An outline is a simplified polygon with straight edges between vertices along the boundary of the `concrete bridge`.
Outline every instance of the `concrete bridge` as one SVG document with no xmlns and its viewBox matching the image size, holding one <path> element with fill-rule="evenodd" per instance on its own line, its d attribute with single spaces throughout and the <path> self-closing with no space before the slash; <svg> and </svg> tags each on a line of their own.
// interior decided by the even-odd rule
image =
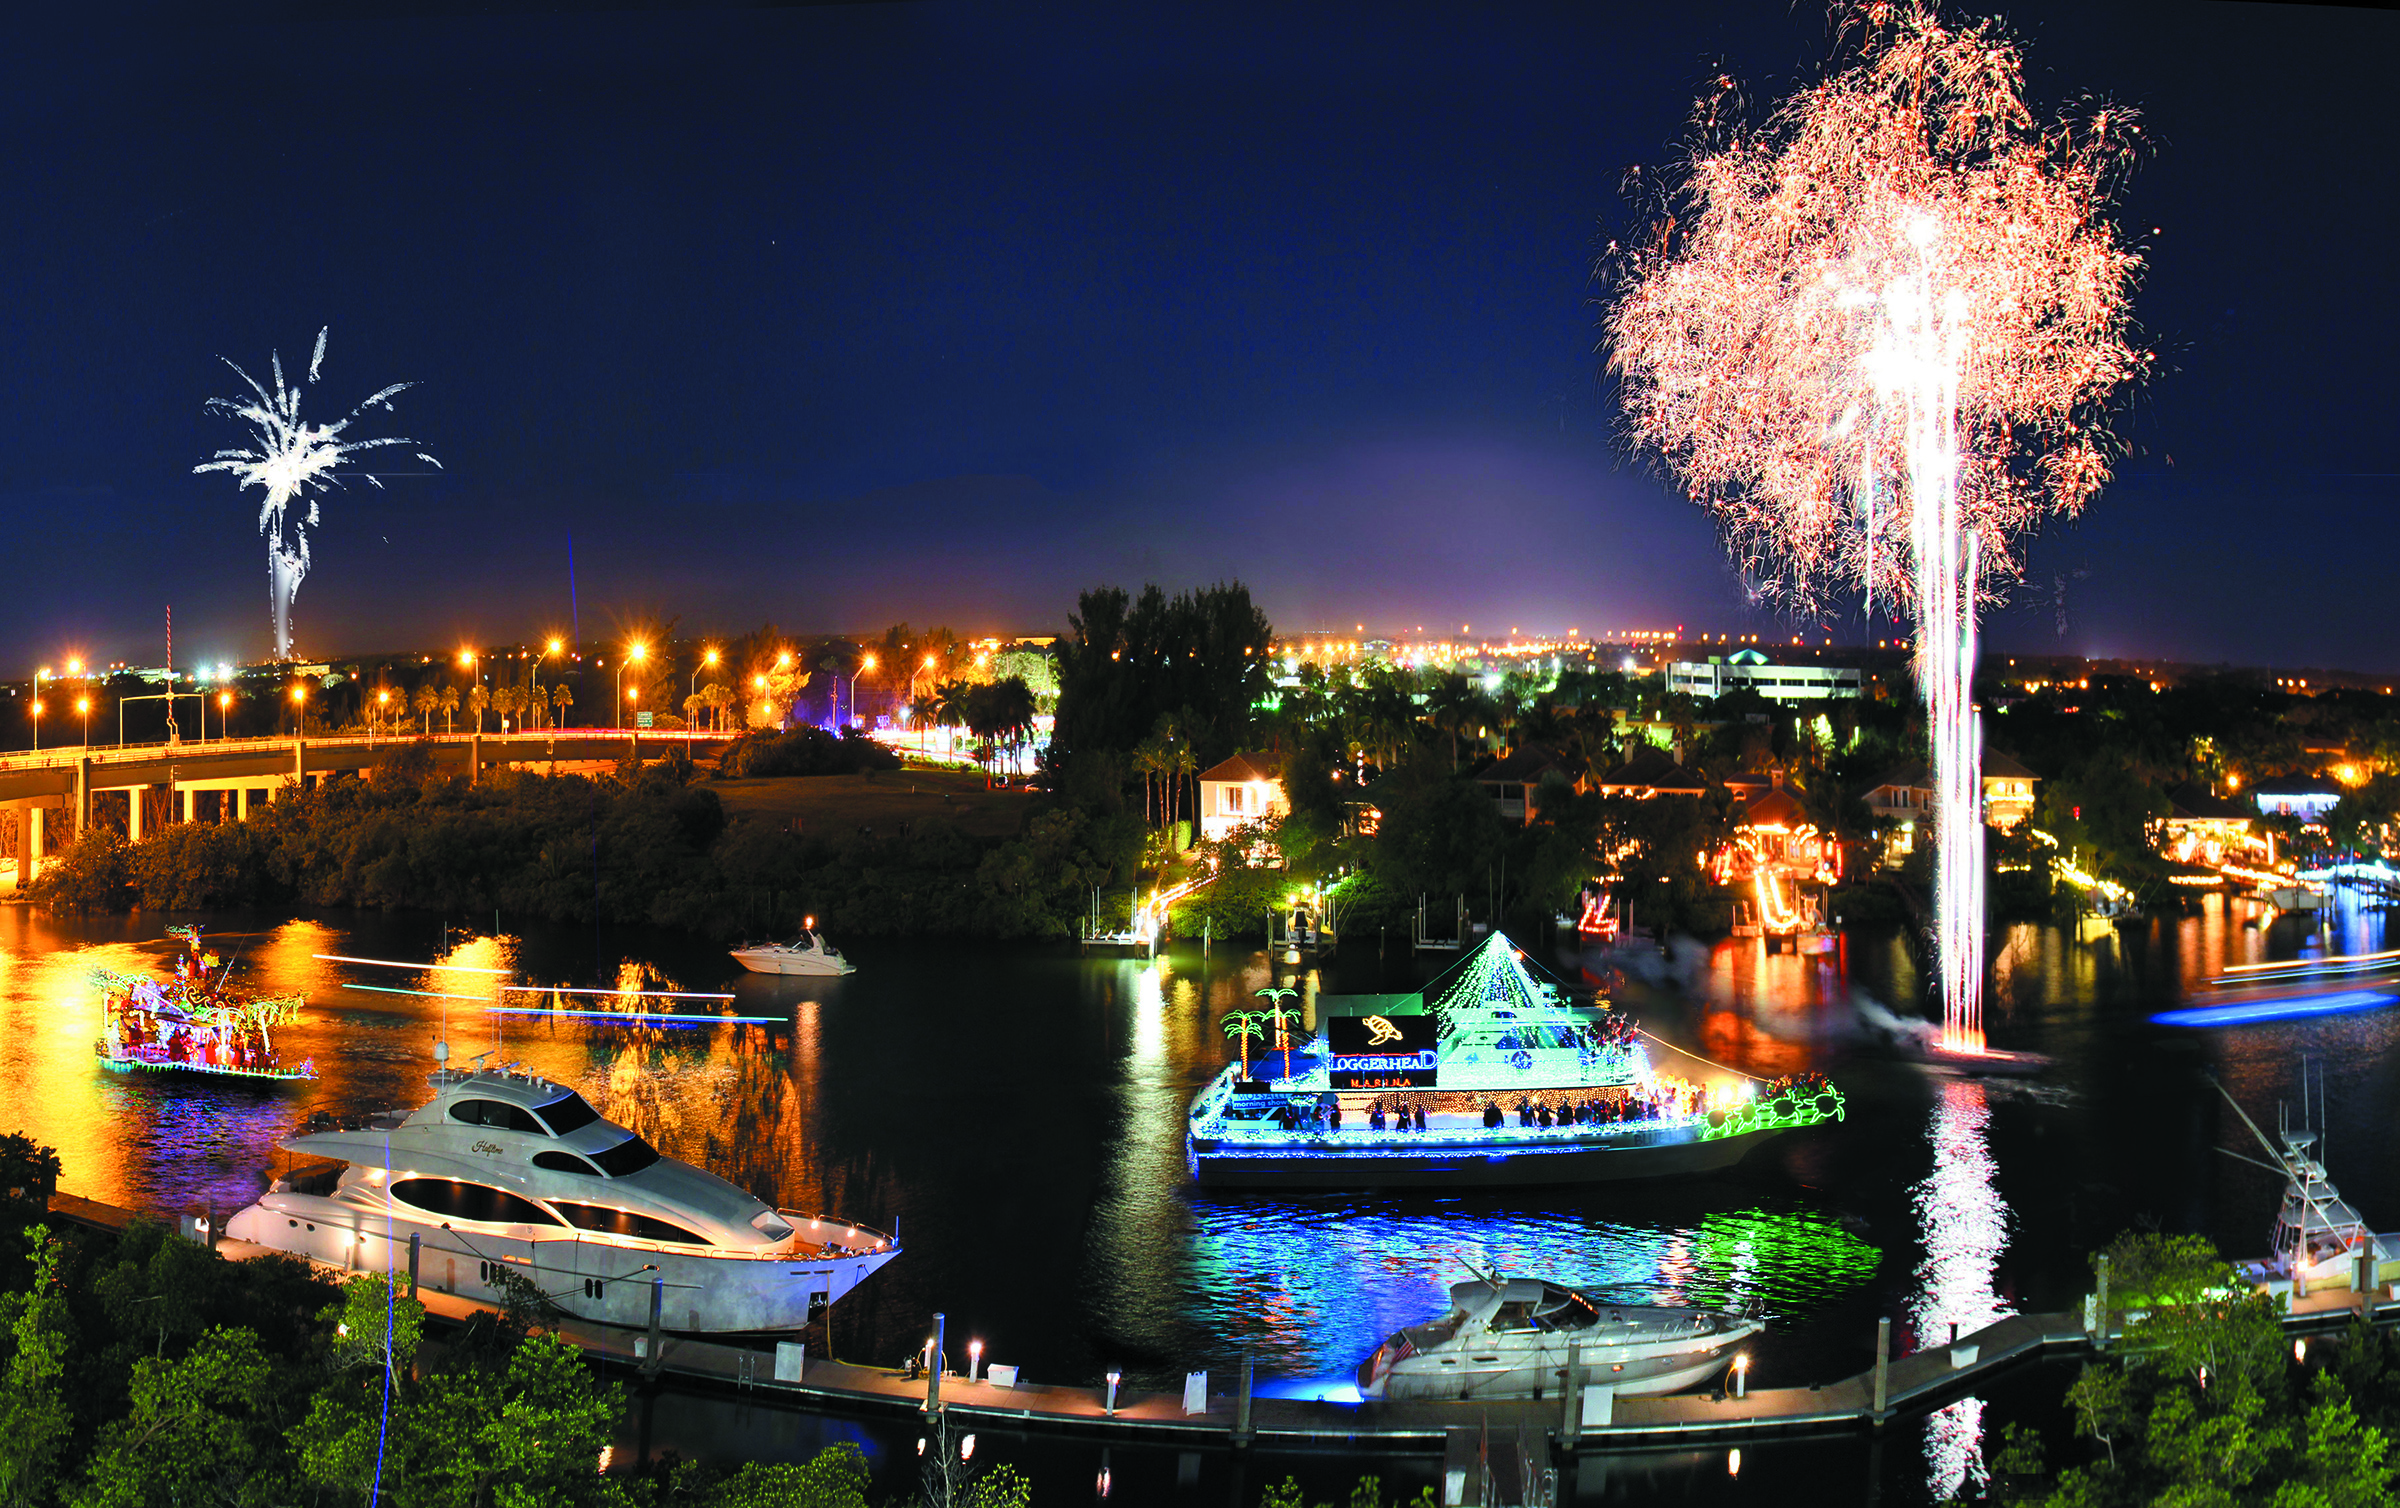
<svg viewBox="0 0 2400 1508">
<path fill-rule="evenodd" d="M 113 746 L 80 746 L 0 756 L 0 811 L 20 813 L 13 865 L 0 875 L 0 884 L 28 885 L 50 855 L 50 827 L 60 817 L 72 831 L 122 813 L 124 831 L 137 841 L 155 826 L 176 822 L 246 820 L 255 799 L 272 802 L 282 790 L 364 772 L 392 751 L 424 744 L 437 772 L 480 781 L 488 770 L 535 765 L 550 773 L 611 768 L 628 755 L 656 759 L 678 744 L 700 758 L 731 742 L 735 734 L 596 728 L 543 730 L 504 734 L 456 733 L 430 736 L 317 736 Z"/>
</svg>

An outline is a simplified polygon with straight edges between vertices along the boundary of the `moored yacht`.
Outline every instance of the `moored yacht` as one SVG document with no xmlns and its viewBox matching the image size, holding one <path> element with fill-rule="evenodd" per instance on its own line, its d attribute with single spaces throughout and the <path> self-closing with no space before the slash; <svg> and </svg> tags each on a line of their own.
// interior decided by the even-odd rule
<svg viewBox="0 0 2400 1508">
<path fill-rule="evenodd" d="M 228 1236 L 355 1271 L 413 1271 L 424 1288 L 494 1303 L 506 1297 L 504 1274 L 528 1282 L 570 1316 L 619 1326 L 646 1326 L 657 1284 L 661 1327 L 677 1333 L 758 1333 L 798 1329 L 899 1254 L 895 1239 L 862 1226 L 769 1206 L 723 1178 L 660 1154 L 637 1134 L 603 1118 L 573 1089 L 512 1069 L 458 1071 L 443 1067 L 430 1075 L 435 1097 L 416 1111 L 379 1116 L 355 1128 L 305 1132 L 280 1143 L 288 1151 L 345 1163 L 331 1187 L 315 1193 L 283 1178 L 227 1224 Z"/>
<path fill-rule="evenodd" d="M 1604 1387 L 1629 1395 L 1667 1392 L 1697 1383 L 1726 1367 L 1740 1343 L 1764 1329 L 1761 1321 L 1746 1315 L 1697 1308 L 1606 1304 L 1546 1280 L 1494 1276 L 1452 1285 L 1450 1310 L 1434 1320 L 1399 1331 L 1361 1365 L 1357 1375 L 1362 1399 L 1483 1400 L 1554 1397 L 1572 1357 L 1585 1387 Z"/>
<path fill-rule="evenodd" d="M 750 972 L 785 975 L 844 975 L 855 971 L 855 966 L 818 933 L 811 930 L 792 942 L 751 943 L 731 952 L 731 956 Z"/>
</svg>

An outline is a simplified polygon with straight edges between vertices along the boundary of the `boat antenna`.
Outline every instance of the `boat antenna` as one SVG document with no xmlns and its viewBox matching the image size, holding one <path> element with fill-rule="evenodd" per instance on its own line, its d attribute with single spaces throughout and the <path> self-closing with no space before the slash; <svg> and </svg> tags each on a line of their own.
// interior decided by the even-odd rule
<svg viewBox="0 0 2400 1508">
<path fill-rule="evenodd" d="M 1479 1268 L 1474 1261 L 1462 1252 L 1453 1252 L 1454 1257 L 1478 1280 L 1485 1283 L 1497 1290 L 1504 1286 L 1496 1267 L 1488 1271 Z"/>
</svg>

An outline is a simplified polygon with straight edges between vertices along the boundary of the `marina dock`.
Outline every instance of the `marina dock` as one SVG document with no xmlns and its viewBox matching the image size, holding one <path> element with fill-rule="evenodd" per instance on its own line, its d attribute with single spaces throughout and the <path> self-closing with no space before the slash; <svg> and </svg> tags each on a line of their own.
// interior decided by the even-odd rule
<svg viewBox="0 0 2400 1508">
<path fill-rule="evenodd" d="M 1676 1442 L 1720 1443 L 1773 1435 L 1879 1429 L 1894 1419 L 1938 1407 L 2011 1368 L 2044 1356 L 2091 1354 L 2097 1349 L 2085 1313 L 2015 1315 L 1950 1343 L 1887 1359 L 1869 1372 L 1817 1385 L 1750 1388 L 1736 1397 L 1730 1380 L 1714 1391 L 1618 1397 L 1592 1387 L 1573 1400 L 1347 1402 L 1251 1396 L 1209 1376 L 1204 1408 L 1187 1410 L 1184 1393 L 1119 1392 L 1112 1410 L 1102 1386 L 1056 1386 L 1019 1379 L 1011 1386 L 949 1372 L 940 1378 L 939 1401 L 959 1422 L 1170 1445 L 1229 1448 L 1255 1443 L 1378 1446 L 1406 1453 L 1440 1453 L 1448 1432 L 1463 1428 L 1544 1437 L 1559 1451 L 1599 1451 Z M 932 1378 L 806 1355 L 797 1344 L 739 1344 L 661 1333 L 653 1356 L 647 1334 L 568 1318 L 553 1328 L 603 1367 L 827 1413 L 910 1414 L 924 1411 Z M 2400 1302 L 2339 1288 L 2292 1299 L 2282 1321 L 2295 1334 L 2341 1328 L 2362 1311 L 2375 1324 L 2400 1321 Z M 90 1227 L 122 1232 L 135 1212 L 62 1193 L 51 1197 L 52 1214 Z M 433 1319 L 459 1325 L 490 1305 L 422 1288 L 415 1296 Z M 219 1239 L 218 1254 L 237 1261 L 267 1253 L 243 1241 Z"/>
</svg>

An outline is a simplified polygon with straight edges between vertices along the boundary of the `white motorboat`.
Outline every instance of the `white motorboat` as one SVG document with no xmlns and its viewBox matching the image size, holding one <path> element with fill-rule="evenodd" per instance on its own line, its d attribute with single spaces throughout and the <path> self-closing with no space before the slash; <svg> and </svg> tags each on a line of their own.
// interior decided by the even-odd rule
<svg viewBox="0 0 2400 1508">
<path fill-rule="evenodd" d="M 282 1148 L 347 1164 L 330 1187 L 313 1193 L 284 1178 L 227 1223 L 228 1236 L 347 1270 L 410 1272 L 426 1288 L 497 1304 L 507 1297 L 505 1274 L 523 1280 L 572 1317 L 621 1326 L 647 1327 L 655 1310 L 662 1329 L 689 1334 L 778 1332 L 800 1328 L 900 1253 L 895 1238 L 856 1224 L 771 1207 L 728 1181 L 657 1152 L 638 1134 L 602 1118 L 577 1092 L 552 1081 L 508 1070 L 455 1071 L 444 1067 L 430 1075 L 436 1096 L 416 1111 L 373 1117 L 365 1126 L 295 1135 Z"/>
<path fill-rule="evenodd" d="M 731 956 L 749 971 L 766 974 L 831 976 L 852 973 L 856 967 L 817 932 L 811 931 L 789 943 L 753 943 L 732 951 Z"/>
<path fill-rule="evenodd" d="M 1695 1384 L 1728 1366 L 1739 1344 L 1765 1327 L 1752 1316 L 1706 1309 L 1599 1303 L 1571 1289 L 1537 1279 L 1492 1277 L 1452 1285 L 1450 1310 L 1435 1320 L 1399 1331 L 1361 1365 L 1356 1378 L 1362 1399 L 1489 1400 L 1555 1397 L 1572 1355 L 1584 1387 L 1605 1387 L 1623 1394 L 1659 1394 Z"/>
</svg>

